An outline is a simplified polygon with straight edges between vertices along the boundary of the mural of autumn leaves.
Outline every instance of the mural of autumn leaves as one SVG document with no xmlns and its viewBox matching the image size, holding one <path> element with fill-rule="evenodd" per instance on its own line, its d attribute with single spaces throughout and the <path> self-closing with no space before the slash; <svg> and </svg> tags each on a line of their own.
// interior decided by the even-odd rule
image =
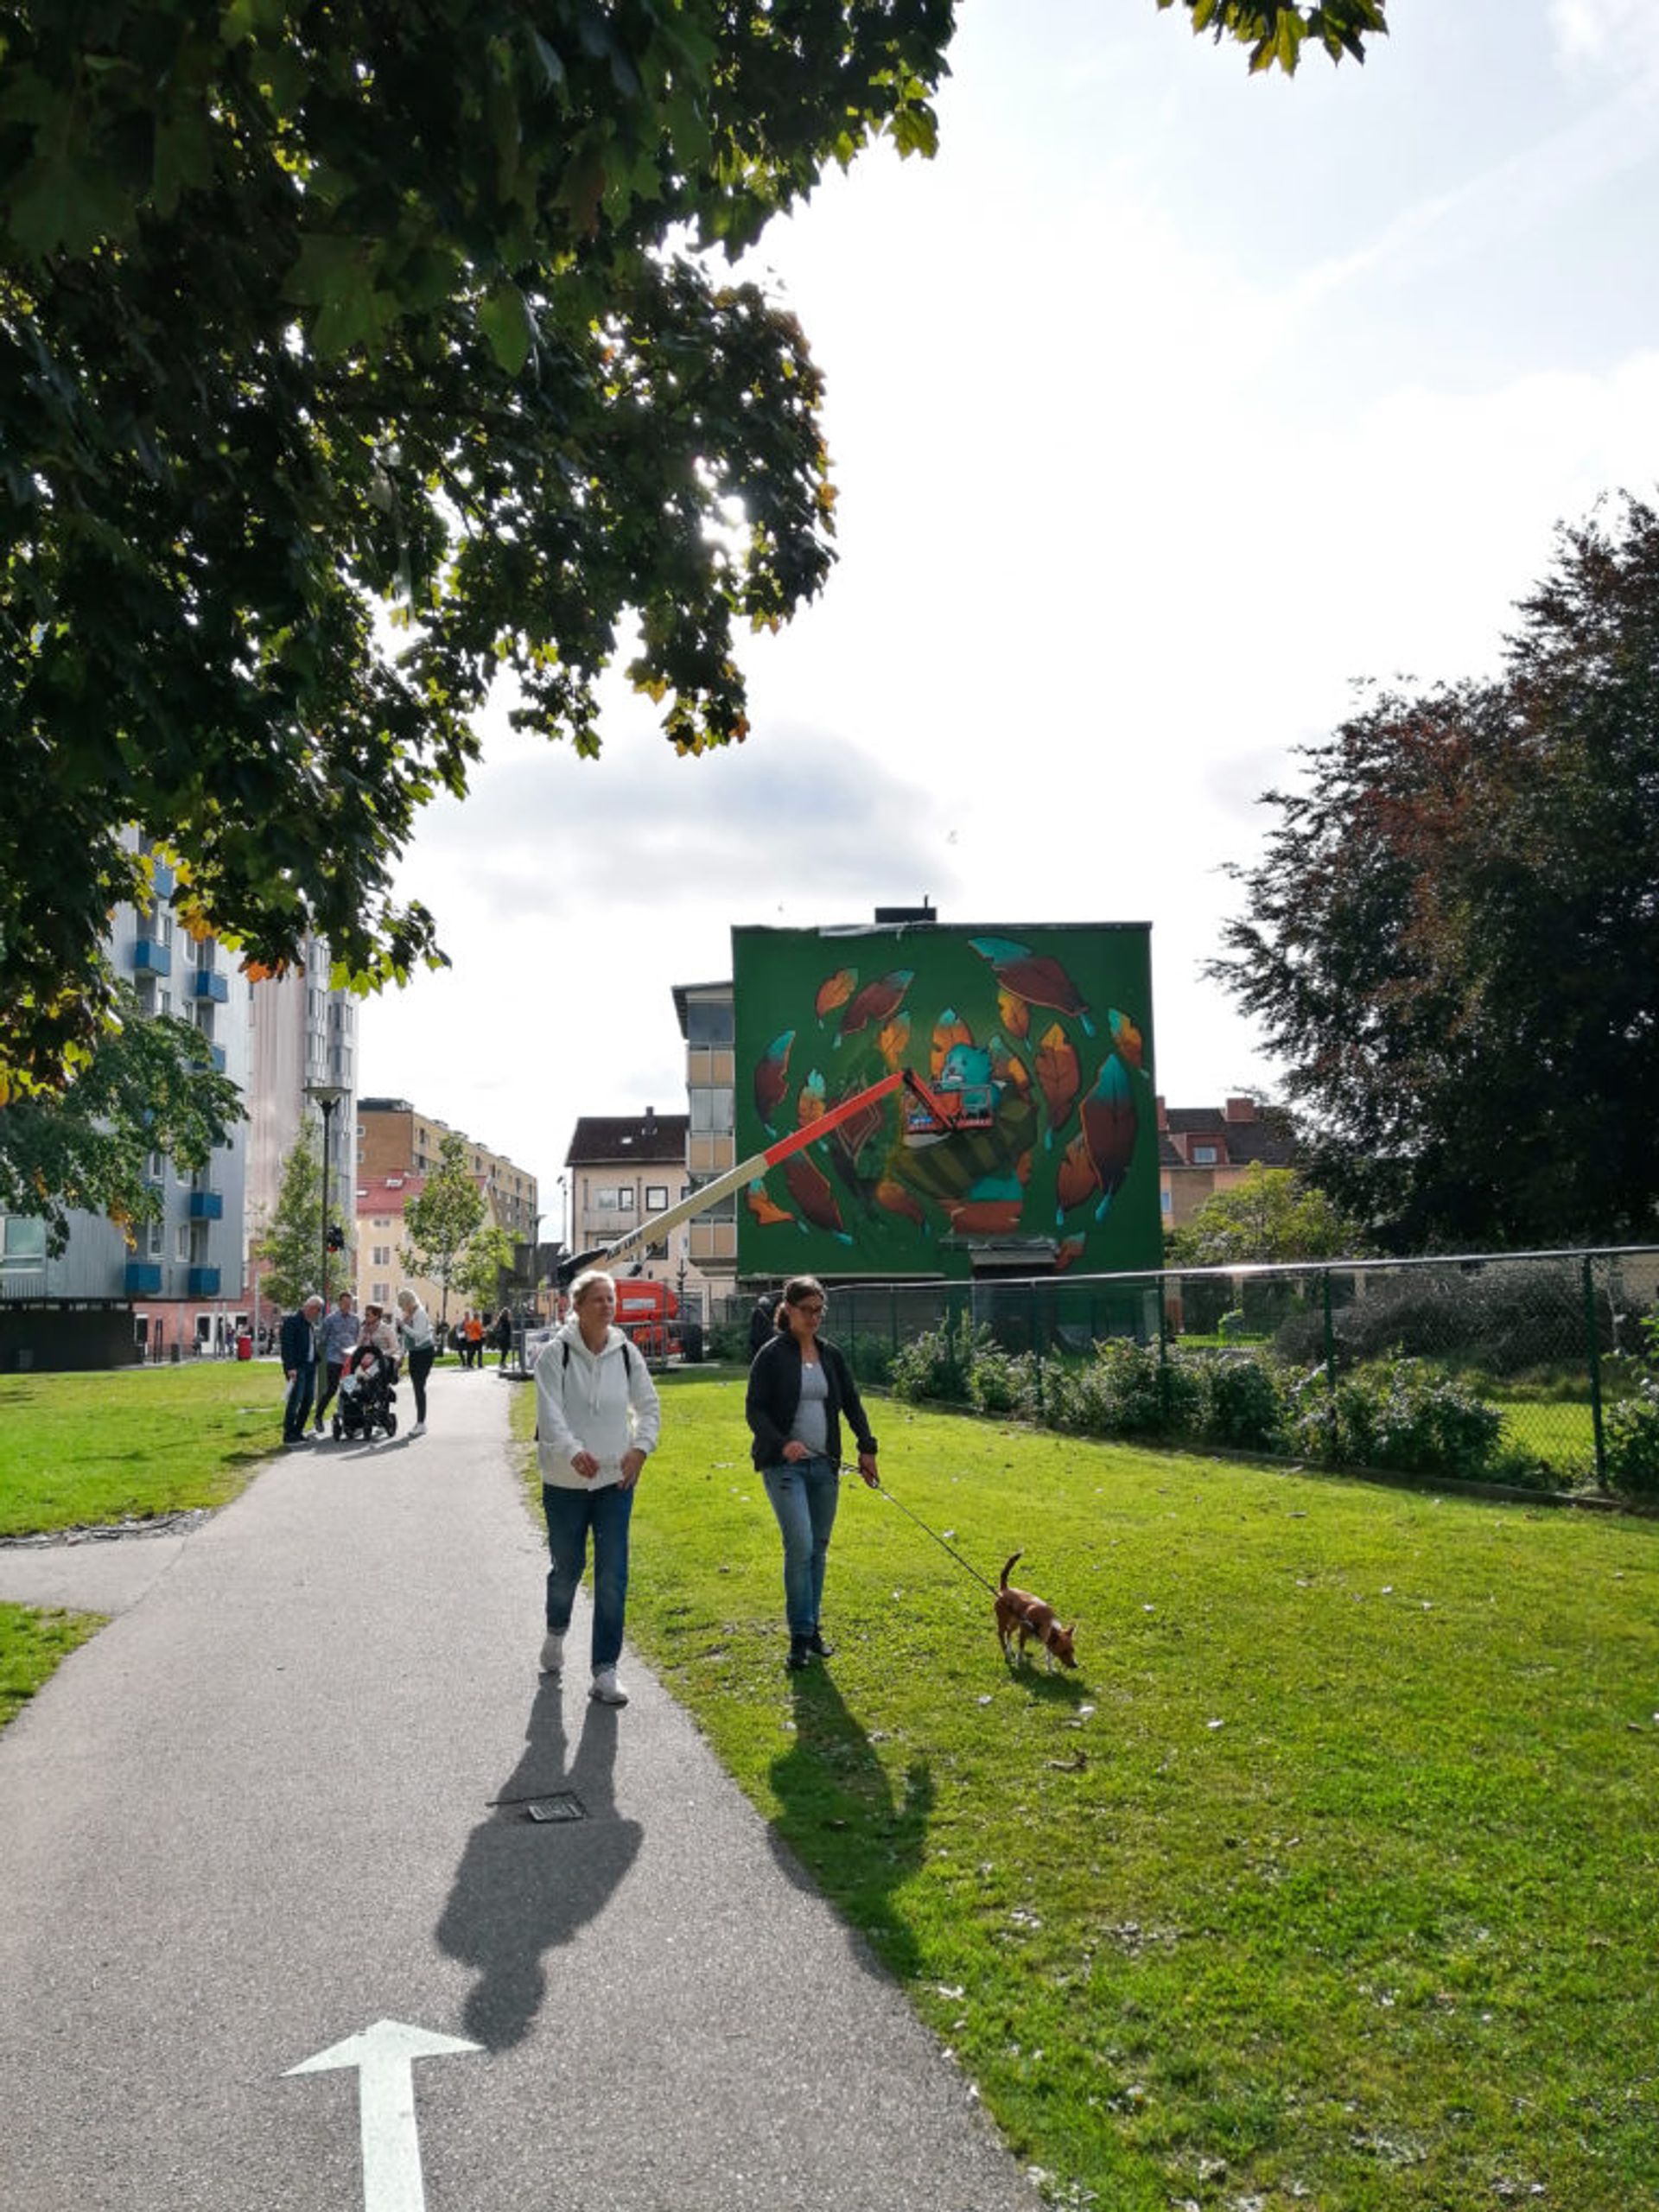
<svg viewBox="0 0 1659 2212">
<path fill-rule="evenodd" d="M 769 1139 L 806 1126 L 885 1075 L 907 1065 L 964 1106 L 972 1126 L 944 1130 L 893 1096 L 873 1103 L 748 1187 L 747 1213 L 779 1267 L 787 1265 L 790 1229 L 893 1256 L 895 1238 L 939 1251 L 939 1239 L 1018 1237 L 1052 1240 L 1058 1269 L 1080 1259 L 1132 1170 L 1138 1135 L 1152 1104 L 1141 1025 L 1119 1007 L 1090 1005 L 1066 961 L 1011 937 L 954 936 L 974 957 L 967 979 L 956 962 L 955 1002 L 940 1003 L 927 942 L 914 939 L 912 964 L 892 964 L 897 942 L 860 939 L 863 958 L 821 969 L 798 997 L 798 1019 L 774 1034 L 749 1065 L 752 1104 Z"/>
</svg>

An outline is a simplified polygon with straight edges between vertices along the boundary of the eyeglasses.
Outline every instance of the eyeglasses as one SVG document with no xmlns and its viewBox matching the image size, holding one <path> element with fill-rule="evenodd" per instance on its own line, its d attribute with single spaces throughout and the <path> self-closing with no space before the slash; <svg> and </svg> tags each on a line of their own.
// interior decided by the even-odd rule
<svg viewBox="0 0 1659 2212">
<path fill-rule="evenodd" d="M 825 1309 L 823 1301 L 803 1301 L 795 1306 L 794 1310 L 810 1317 L 821 1317 Z"/>
</svg>

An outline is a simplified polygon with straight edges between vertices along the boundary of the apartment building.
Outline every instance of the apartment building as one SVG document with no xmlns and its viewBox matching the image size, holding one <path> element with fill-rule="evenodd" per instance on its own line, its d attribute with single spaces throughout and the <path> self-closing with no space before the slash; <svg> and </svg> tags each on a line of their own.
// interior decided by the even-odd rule
<svg viewBox="0 0 1659 2212">
<path fill-rule="evenodd" d="M 642 1116 L 583 1116 L 578 1120 L 566 1157 L 571 1215 L 570 1249 L 577 1253 L 613 1242 L 676 1205 L 688 1191 L 688 1116 L 682 1114 L 658 1115 L 649 1105 Z M 686 1227 L 646 1247 L 637 1272 L 702 1294 L 706 1272 L 695 1263 Z"/>
<path fill-rule="evenodd" d="M 423 1177 L 438 1167 L 442 1138 L 452 1134 L 461 1136 L 467 1170 L 477 1179 L 488 1205 L 490 1222 L 505 1230 L 518 1243 L 534 1244 L 541 1216 L 536 1176 L 404 1099 L 367 1096 L 356 1103 L 353 1170 L 356 1188 L 383 1183 L 390 1177 Z"/>
</svg>

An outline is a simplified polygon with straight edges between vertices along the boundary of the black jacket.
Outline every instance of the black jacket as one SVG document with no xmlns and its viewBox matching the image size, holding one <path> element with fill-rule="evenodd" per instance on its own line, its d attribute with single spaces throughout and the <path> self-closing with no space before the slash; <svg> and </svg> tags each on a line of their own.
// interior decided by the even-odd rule
<svg viewBox="0 0 1659 2212">
<path fill-rule="evenodd" d="M 751 1457 L 757 1470 L 783 1464 L 783 1446 L 787 1443 L 800 1398 L 801 1356 L 795 1338 L 785 1330 L 779 1330 L 756 1355 L 749 1372 L 746 1413 L 753 1437 Z M 828 1386 L 827 1452 L 838 1464 L 841 1459 L 840 1416 L 844 1414 L 861 1451 L 874 1455 L 877 1446 L 844 1354 L 833 1342 L 820 1337 L 817 1342 Z"/>
<path fill-rule="evenodd" d="M 315 1364 L 316 1358 L 316 1338 L 313 1325 L 302 1309 L 283 1318 L 280 1334 L 280 1359 L 285 1371 L 296 1371 Z"/>
</svg>

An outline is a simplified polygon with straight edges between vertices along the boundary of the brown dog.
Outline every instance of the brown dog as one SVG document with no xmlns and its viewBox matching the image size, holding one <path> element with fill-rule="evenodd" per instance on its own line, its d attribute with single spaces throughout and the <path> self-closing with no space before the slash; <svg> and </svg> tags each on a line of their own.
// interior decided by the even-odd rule
<svg viewBox="0 0 1659 2212">
<path fill-rule="evenodd" d="M 1045 1646 L 1051 1672 L 1057 1657 L 1064 1668 L 1077 1669 L 1073 1643 L 1075 1624 L 1061 1628 L 1052 1607 L 1033 1594 L 1009 1585 L 1007 1574 L 1023 1554 L 1017 1552 L 1004 1565 L 995 1600 L 996 1628 L 1005 1659 L 1012 1665 L 1016 1656 L 1010 1643 L 1017 1630 L 1019 1656 L 1023 1657 L 1027 1639 L 1034 1637 Z"/>
</svg>

